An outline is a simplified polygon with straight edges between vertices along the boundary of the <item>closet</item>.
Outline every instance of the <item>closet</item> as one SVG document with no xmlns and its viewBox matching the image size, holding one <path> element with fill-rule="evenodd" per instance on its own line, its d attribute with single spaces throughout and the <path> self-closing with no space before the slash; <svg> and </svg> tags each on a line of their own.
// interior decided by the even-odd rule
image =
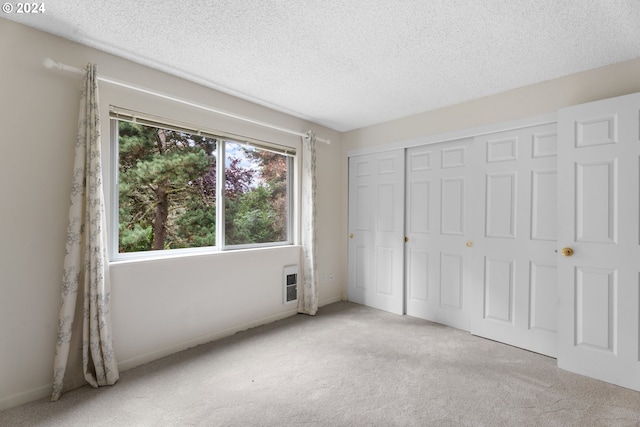
<svg viewBox="0 0 640 427">
<path fill-rule="evenodd" d="M 365 153 L 349 153 L 349 271 L 348 298 L 352 301 L 400 314 L 406 314 L 466 330 L 470 333 L 558 358 L 558 367 L 640 391 L 640 93 L 564 108 L 548 120 L 516 126 L 484 128 L 457 138 L 443 137 Z"/>
</svg>

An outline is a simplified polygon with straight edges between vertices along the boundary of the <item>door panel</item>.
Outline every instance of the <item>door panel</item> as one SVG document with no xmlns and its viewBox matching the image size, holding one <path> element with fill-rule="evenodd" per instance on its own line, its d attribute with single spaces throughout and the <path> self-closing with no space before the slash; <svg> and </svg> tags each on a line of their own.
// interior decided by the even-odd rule
<svg viewBox="0 0 640 427">
<path fill-rule="evenodd" d="M 469 271 L 471 250 L 465 243 L 471 239 L 468 214 L 470 193 L 469 185 L 473 182 L 469 177 L 470 150 L 472 138 L 410 148 L 406 152 L 407 177 L 406 220 L 406 234 L 408 241 L 405 246 L 406 254 L 406 314 L 418 317 L 469 331 Z"/>
<path fill-rule="evenodd" d="M 606 161 L 584 162 L 576 162 L 576 183 L 575 198 L 577 207 L 575 220 L 577 232 L 577 241 L 597 243 L 615 243 L 613 233 L 616 228 L 617 215 L 613 212 L 614 206 L 614 198 L 617 193 L 615 182 L 616 174 L 616 159 Z"/>
<path fill-rule="evenodd" d="M 348 300 L 355 302 L 399 314 L 403 313 L 404 306 L 403 283 L 404 274 L 403 265 L 404 256 L 403 239 L 404 223 L 403 212 L 404 190 L 404 150 L 393 151 L 353 157 L 349 158 L 349 222 L 350 238 L 349 243 Z"/>
<path fill-rule="evenodd" d="M 486 174 L 486 197 L 485 201 L 486 223 L 485 227 L 486 231 L 486 237 L 499 238 L 515 238 L 515 212 L 516 183 L 517 175 L 516 171 L 508 173 Z"/>
<path fill-rule="evenodd" d="M 454 178 L 441 179 L 441 212 L 440 216 L 441 220 L 441 234 L 446 235 L 460 236 L 464 234 L 465 230 L 465 177 L 458 177 Z"/>
<path fill-rule="evenodd" d="M 484 187 L 474 193 L 474 206 L 478 212 L 473 221 L 475 236 L 473 250 L 474 301 L 471 313 L 471 333 L 554 357 L 557 353 L 556 241 L 557 173 L 556 157 L 557 147 L 556 124 L 549 124 L 480 136 L 474 139 L 475 157 L 478 161 L 478 170 L 473 177 Z"/>
<path fill-rule="evenodd" d="M 558 229 L 559 243 L 574 250 L 573 256 L 559 256 L 558 265 L 559 301 L 559 346 L 558 367 L 640 391 L 639 322 L 639 288 L 640 266 L 639 225 L 640 105 L 640 93 L 567 108 L 559 112 L 559 144 Z"/>
<path fill-rule="evenodd" d="M 429 253 L 426 249 L 408 248 L 407 251 L 407 278 L 411 278 L 408 281 L 407 291 L 408 291 L 407 299 L 416 302 L 414 303 L 426 304 L 428 300 L 428 286 L 424 285 L 427 284 L 429 279 Z M 415 315 L 410 312 L 406 314 Z"/>
<path fill-rule="evenodd" d="M 484 318 L 505 322 L 511 324 L 513 323 L 514 267 L 514 259 L 492 259 L 485 256 L 484 306 Z"/>
<path fill-rule="evenodd" d="M 531 240 L 555 241 L 557 238 L 557 170 L 532 170 L 531 183 L 532 187 L 531 194 Z"/>
<path fill-rule="evenodd" d="M 615 278 L 616 270 L 599 269 L 579 267 L 576 270 L 576 294 L 575 298 L 576 304 L 576 331 L 575 344 L 579 346 L 585 346 L 612 352 L 614 348 L 613 336 L 615 332 L 614 325 L 614 313 L 618 303 L 615 292 L 617 285 Z"/>
<path fill-rule="evenodd" d="M 441 252 L 440 267 L 440 306 L 461 310 L 463 307 L 463 299 L 464 269 L 463 256 L 456 254 L 449 254 Z"/>
<path fill-rule="evenodd" d="M 556 265 L 545 265 L 530 261 L 530 308 L 529 312 L 530 316 L 529 323 L 531 328 L 553 333 L 557 332 L 557 310 L 553 309 L 557 304 L 557 269 Z"/>
</svg>

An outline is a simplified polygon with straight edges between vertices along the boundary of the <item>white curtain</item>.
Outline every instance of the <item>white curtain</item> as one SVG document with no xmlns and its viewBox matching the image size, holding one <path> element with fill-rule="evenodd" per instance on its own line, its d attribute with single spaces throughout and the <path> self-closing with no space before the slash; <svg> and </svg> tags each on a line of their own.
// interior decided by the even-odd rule
<svg viewBox="0 0 640 427">
<path fill-rule="evenodd" d="M 60 310 L 54 369 L 52 401 L 58 400 L 62 392 L 64 376 L 68 359 L 78 290 L 83 290 L 84 296 L 82 349 L 83 353 L 82 361 L 85 380 L 93 387 L 115 384 L 119 377 L 112 344 L 110 316 L 110 298 L 106 236 L 106 228 L 100 148 L 100 119 L 95 64 L 88 64 L 82 75 L 82 89 L 75 154 L 68 228 L 67 229 L 62 290 L 62 304 Z"/>
<path fill-rule="evenodd" d="M 309 131 L 303 139 L 302 144 L 301 209 L 301 234 L 302 256 L 301 262 L 302 272 L 302 282 L 299 288 L 300 294 L 298 298 L 298 312 L 315 316 L 318 308 L 318 301 L 316 269 L 316 178 L 315 174 L 316 166 L 316 139 L 314 131 Z"/>
</svg>

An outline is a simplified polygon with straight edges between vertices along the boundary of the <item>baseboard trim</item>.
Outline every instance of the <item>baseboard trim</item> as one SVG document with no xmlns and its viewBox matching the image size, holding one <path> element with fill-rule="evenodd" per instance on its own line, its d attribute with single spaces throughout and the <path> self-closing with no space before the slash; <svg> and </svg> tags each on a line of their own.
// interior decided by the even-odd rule
<svg viewBox="0 0 640 427">
<path fill-rule="evenodd" d="M 118 362 L 118 369 L 122 372 L 144 364 L 196 346 L 227 337 L 239 332 L 287 318 L 297 314 L 297 309 L 293 308 L 282 312 L 249 321 L 234 327 L 186 340 L 164 348 L 125 360 Z M 20 393 L 2 398 L 0 398 L 0 411 L 16 407 L 37 400 L 49 397 L 52 391 L 52 382 Z M 320 307 L 344 300 L 341 296 L 336 296 L 319 301 Z"/>
<path fill-rule="evenodd" d="M 345 300 L 343 297 L 344 296 L 335 296 L 333 297 L 324 299 L 320 301 L 319 302 L 319 307 L 322 307 L 327 305 Z"/>
<path fill-rule="evenodd" d="M 0 398 L 0 411 L 8 409 L 22 405 L 33 401 L 42 399 L 51 396 L 52 390 L 52 383 L 34 388 L 20 393 L 2 398 Z"/>
<path fill-rule="evenodd" d="M 288 310 L 254 320 L 226 329 L 197 337 L 174 344 L 164 348 L 125 360 L 118 362 L 118 369 L 122 372 L 144 364 L 196 346 L 204 344 L 227 337 L 239 332 L 245 331 L 251 328 L 274 322 L 297 314 L 297 310 L 295 308 Z"/>
</svg>

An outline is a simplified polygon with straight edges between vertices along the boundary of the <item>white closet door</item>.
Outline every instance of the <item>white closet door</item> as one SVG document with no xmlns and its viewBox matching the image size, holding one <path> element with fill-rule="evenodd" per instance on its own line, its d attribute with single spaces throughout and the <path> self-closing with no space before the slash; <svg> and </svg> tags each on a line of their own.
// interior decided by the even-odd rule
<svg viewBox="0 0 640 427">
<path fill-rule="evenodd" d="M 351 157 L 349 161 L 349 245 L 348 300 L 398 314 L 404 314 L 404 296 L 403 289 L 404 271 L 403 267 L 404 251 L 404 149 L 400 149 L 380 153 Z"/>
<path fill-rule="evenodd" d="M 407 164 L 406 215 L 405 224 L 408 240 L 405 246 L 406 308 L 407 314 L 469 331 L 470 318 L 468 290 L 469 286 L 470 248 L 465 245 L 471 239 L 469 217 L 473 209 L 469 201 L 473 177 L 469 175 L 470 148 L 473 138 L 411 148 L 407 150 Z"/>
<path fill-rule="evenodd" d="M 475 178 L 481 184 L 481 191 L 475 192 L 474 215 L 475 238 L 473 247 L 474 259 L 473 276 L 474 302 L 471 312 L 471 332 L 477 335 L 554 357 L 557 353 L 557 263 L 556 259 L 557 165 L 557 135 L 555 123 L 475 137 L 474 147 L 480 168 Z"/>
<path fill-rule="evenodd" d="M 639 211 L 640 118 L 640 93 L 563 109 L 559 114 L 559 244 L 574 251 L 572 256 L 558 256 L 559 300 L 559 344 L 558 365 L 562 368 L 640 391 L 639 321 L 640 251 Z"/>
</svg>

